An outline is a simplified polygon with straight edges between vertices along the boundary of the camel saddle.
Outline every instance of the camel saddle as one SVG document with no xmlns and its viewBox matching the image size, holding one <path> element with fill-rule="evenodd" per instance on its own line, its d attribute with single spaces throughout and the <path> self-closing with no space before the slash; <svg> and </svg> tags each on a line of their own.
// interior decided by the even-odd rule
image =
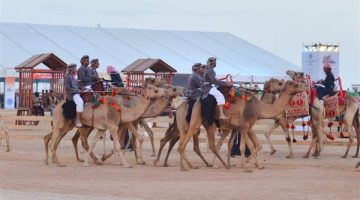
<svg viewBox="0 0 360 200">
<path fill-rule="evenodd" d="M 286 116 L 291 117 L 298 117 L 305 116 L 309 115 L 309 101 L 308 94 L 304 91 L 305 92 L 298 93 L 292 97 L 292 99 L 287 106 L 285 110 L 286 112 Z"/>
<path fill-rule="evenodd" d="M 346 91 L 342 90 L 335 93 L 331 96 L 328 95 L 323 97 L 324 104 L 326 116 L 326 118 L 333 118 L 339 115 L 339 106 L 341 105 L 345 105 L 345 98 L 347 94 Z"/>
<path fill-rule="evenodd" d="M 81 98 L 83 99 L 84 103 L 85 104 L 92 101 L 95 97 L 94 96 L 94 92 L 90 91 L 92 92 L 84 92 L 80 94 Z M 105 92 L 104 90 L 104 86 L 102 81 L 98 81 L 91 86 L 92 90 L 97 92 L 101 91 Z"/>
</svg>

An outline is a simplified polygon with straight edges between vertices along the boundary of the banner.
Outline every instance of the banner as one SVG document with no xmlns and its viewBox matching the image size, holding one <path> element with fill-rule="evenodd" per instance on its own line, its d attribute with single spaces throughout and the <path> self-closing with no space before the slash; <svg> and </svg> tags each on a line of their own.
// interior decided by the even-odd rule
<svg viewBox="0 0 360 200">
<path fill-rule="evenodd" d="M 4 108 L 7 109 L 14 109 L 15 107 L 15 77 L 5 77 L 5 86 L 4 103 Z"/>
<path fill-rule="evenodd" d="M 315 51 L 312 51 L 308 52 L 303 52 L 302 55 L 302 69 L 304 73 L 310 75 L 311 79 L 315 81 L 326 78 L 323 69 L 324 66 L 330 66 L 334 75 L 335 78 L 339 77 L 339 53 L 337 52 Z"/>
</svg>

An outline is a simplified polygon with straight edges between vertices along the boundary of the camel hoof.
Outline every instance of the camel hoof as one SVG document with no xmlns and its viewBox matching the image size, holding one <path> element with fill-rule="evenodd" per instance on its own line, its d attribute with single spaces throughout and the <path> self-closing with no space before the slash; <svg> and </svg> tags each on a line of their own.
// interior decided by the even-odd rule
<svg viewBox="0 0 360 200">
<path fill-rule="evenodd" d="M 288 159 L 293 159 L 294 158 L 293 154 L 291 154 L 285 157 Z"/>
<path fill-rule="evenodd" d="M 49 164 L 47 160 L 44 160 L 44 162 L 46 165 L 50 165 Z"/>
<path fill-rule="evenodd" d="M 309 158 L 309 154 L 306 154 L 302 157 L 305 158 Z"/>
<path fill-rule="evenodd" d="M 340 158 L 347 158 L 347 155 L 345 155 Z"/>
<path fill-rule="evenodd" d="M 78 162 L 84 162 L 84 160 L 82 159 L 77 159 Z"/>
<path fill-rule="evenodd" d="M 99 162 L 98 160 L 93 162 L 97 165 L 103 165 L 104 163 L 100 161 Z"/>
<path fill-rule="evenodd" d="M 88 163 L 84 162 L 83 165 L 83 167 L 90 167 L 92 166 Z"/>
<path fill-rule="evenodd" d="M 250 169 L 244 169 L 243 171 L 246 173 L 251 173 L 254 172 Z"/>
<path fill-rule="evenodd" d="M 162 167 L 170 167 L 170 165 L 166 163 L 162 165 L 164 166 Z"/>
<path fill-rule="evenodd" d="M 153 154 L 150 155 L 150 157 L 155 157 L 156 156 L 154 152 Z"/>
<path fill-rule="evenodd" d="M 146 165 L 145 161 L 140 160 L 142 161 L 137 161 L 137 164 L 142 165 Z"/>
<path fill-rule="evenodd" d="M 184 172 L 189 170 L 185 168 L 181 168 L 181 171 L 185 171 Z"/>
<path fill-rule="evenodd" d="M 360 166 L 360 162 L 359 161 L 355 167 L 356 168 L 358 168 Z"/>
<path fill-rule="evenodd" d="M 274 151 L 273 149 L 270 153 L 270 155 L 274 155 L 276 152 L 275 148 Z"/>
<path fill-rule="evenodd" d="M 125 165 L 122 167 L 127 168 L 132 168 L 132 165 Z"/>
<path fill-rule="evenodd" d="M 258 169 L 265 169 L 265 167 L 261 165 L 257 166 Z"/>
<path fill-rule="evenodd" d="M 6 152 L 10 152 L 10 149 L 7 149 Z"/>
<path fill-rule="evenodd" d="M 153 162 L 153 166 L 156 166 L 158 162 L 158 160 L 154 160 Z"/>
<path fill-rule="evenodd" d="M 225 167 L 226 169 L 230 169 L 231 167 L 231 165 L 227 165 L 229 164 L 225 165 Z"/>
<path fill-rule="evenodd" d="M 217 165 L 213 165 L 212 168 L 214 169 L 218 169 L 221 168 Z"/>
<path fill-rule="evenodd" d="M 199 169 L 199 167 L 197 166 L 189 166 L 191 170 L 192 169 Z"/>
<path fill-rule="evenodd" d="M 209 164 L 206 164 L 206 168 L 207 167 L 211 168 L 213 166 Z"/>
<path fill-rule="evenodd" d="M 351 157 L 353 158 L 358 158 L 358 155 L 354 155 L 354 156 Z"/>
<path fill-rule="evenodd" d="M 58 167 L 65 167 L 67 165 L 63 164 L 58 164 L 57 163 Z"/>
</svg>

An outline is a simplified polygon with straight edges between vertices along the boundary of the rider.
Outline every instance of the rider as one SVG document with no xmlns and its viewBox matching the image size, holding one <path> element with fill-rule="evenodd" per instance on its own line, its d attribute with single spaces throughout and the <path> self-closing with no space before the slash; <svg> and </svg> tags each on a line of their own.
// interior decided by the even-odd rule
<svg viewBox="0 0 360 200">
<path fill-rule="evenodd" d="M 204 68 L 202 64 L 200 63 L 195 63 L 192 67 L 193 74 L 189 77 L 187 84 L 188 86 L 188 90 L 190 91 L 188 97 L 192 100 L 196 100 L 201 94 L 201 88 L 203 85 L 203 80 Z"/>
<path fill-rule="evenodd" d="M 64 81 L 64 87 L 66 91 L 67 96 L 66 99 L 68 101 L 74 101 L 76 105 L 76 110 L 77 114 L 76 119 L 76 127 L 79 128 L 83 127 L 83 126 L 80 120 L 81 113 L 83 112 L 84 103 L 82 98 L 81 98 L 79 93 L 82 91 L 78 89 L 78 82 L 75 77 L 76 73 L 77 73 L 76 68 L 77 65 L 75 64 L 69 64 L 67 68 L 68 68 L 68 72 L 65 76 Z"/>
<path fill-rule="evenodd" d="M 78 74 L 79 84 L 79 88 L 82 88 L 91 89 L 92 80 L 93 82 L 95 79 L 95 77 L 90 75 L 92 74 L 91 70 L 92 71 L 89 66 L 89 57 L 88 55 L 84 55 L 84 57 L 83 55 L 80 61 L 81 65 L 82 66 L 78 69 L 77 76 Z"/>
<path fill-rule="evenodd" d="M 223 111 L 223 107 L 225 104 L 225 99 L 222 93 L 218 90 L 217 90 L 216 86 L 230 86 L 232 85 L 222 81 L 216 79 L 216 74 L 214 70 L 216 66 L 216 58 L 214 57 L 210 57 L 207 62 L 207 68 L 204 75 L 204 84 L 202 88 L 202 93 L 207 93 L 213 95 L 215 98 L 220 111 L 220 119 L 229 119 L 225 115 Z"/>
<path fill-rule="evenodd" d="M 100 80 L 99 73 L 98 75 L 97 69 L 97 67 L 98 69 L 100 64 L 98 59 L 96 58 L 97 59 L 92 59 L 90 63 L 90 76 L 93 77 L 93 81 L 92 85 L 93 84 L 97 81 Z"/>
<path fill-rule="evenodd" d="M 203 85 L 203 78 L 204 70 L 205 66 L 200 63 L 195 63 L 192 67 L 193 74 L 189 77 L 187 84 L 187 87 L 189 91 L 188 98 L 187 103 L 188 101 L 188 111 L 186 116 L 186 120 L 189 122 L 190 122 L 192 110 L 194 104 L 198 98 L 201 94 L 201 88 Z"/>
<path fill-rule="evenodd" d="M 335 79 L 333 73 L 332 73 L 330 64 L 325 64 L 323 67 L 323 69 L 326 75 L 325 80 L 320 80 L 316 82 L 319 83 L 323 85 L 325 87 L 319 86 L 317 86 L 316 89 L 317 95 L 319 99 L 321 99 L 325 96 L 327 95 L 331 95 L 332 94 L 334 90 L 335 84 L 334 85 Z"/>
</svg>

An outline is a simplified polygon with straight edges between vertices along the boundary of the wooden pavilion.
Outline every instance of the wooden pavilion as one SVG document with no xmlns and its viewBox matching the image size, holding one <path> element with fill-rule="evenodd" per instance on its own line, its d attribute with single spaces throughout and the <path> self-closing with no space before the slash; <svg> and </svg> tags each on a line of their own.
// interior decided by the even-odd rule
<svg viewBox="0 0 360 200">
<path fill-rule="evenodd" d="M 165 81 L 169 84 L 172 84 L 173 78 L 175 76 L 176 70 L 168 64 L 163 61 L 164 60 L 158 59 L 146 58 L 148 59 L 139 59 L 135 61 L 126 67 L 120 72 L 123 72 L 126 76 L 127 74 L 126 86 L 136 94 L 141 94 L 142 92 L 142 88 L 140 88 L 144 85 L 145 81 L 145 77 L 151 76 L 156 77 L 163 77 L 167 80 Z M 144 72 L 148 70 L 149 69 L 154 72 Z"/>
<path fill-rule="evenodd" d="M 36 77 L 47 76 L 51 76 L 50 83 L 50 90 L 54 91 L 56 95 L 60 96 L 64 95 L 63 81 L 66 70 L 67 64 L 53 53 L 45 53 L 41 54 L 34 55 L 17 66 L 15 68 L 16 71 L 19 72 L 19 102 L 17 116 L 32 115 L 33 101 L 33 94 L 34 80 L 36 80 Z M 36 65 L 37 66 L 41 64 L 44 64 L 49 69 L 35 69 Z"/>
</svg>

